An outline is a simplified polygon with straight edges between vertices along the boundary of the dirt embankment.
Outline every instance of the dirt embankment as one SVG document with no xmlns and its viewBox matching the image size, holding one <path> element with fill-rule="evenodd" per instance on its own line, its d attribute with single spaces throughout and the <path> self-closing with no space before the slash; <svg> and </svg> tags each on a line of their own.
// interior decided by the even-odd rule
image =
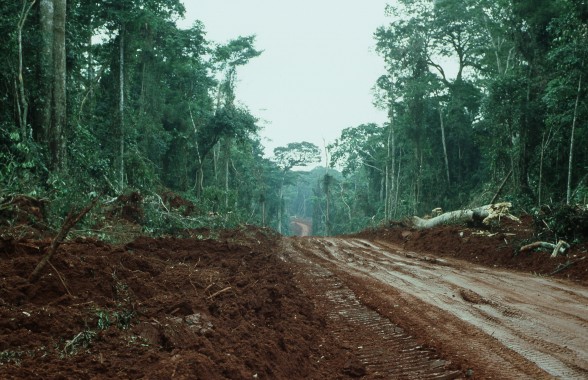
<svg viewBox="0 0 588 380">
<path fill-rule="evenodd" d="M 324 330 L 324 318 L 314 310 L 313 302 L 295 284 L 291 270 L 276 254 L 276 243 L 280 238 L 268 230 L 245 228 L 226 232 L 212 239 L 140 238 L 126 245 L 112 245 L 94 240 L 82 239 L 64 243 L 38 282 L 31 285 L 26 279 L 49 244 L 48 240 L 4 240 L 0 252 L 0 378 L 188 378 L 192 379 L 299 378 L 345 378 L 346 363 L 353 359 L 345 349 L 340 348 Z"/>
<path fill-rule="evenodd" d="M 503 219 L 499 224 L 492 226 L 465 226 L 457 225 L 441 226 L 430 229 L 419 230 L 411 228 L 402 224 L 395 224 L 384 228 L 369 230 L 352 236 L 365 238 L 375 241 L 391 242 L 409 251 L 433 254 L 437 256 L 455 258 L 493 268 L 509 269 L 538 275 L 565 279 L 588 286 L 588 241 L 572 242 L 570 249 L 564 254 L 554 258 L 550 257 L 551 251 L 532 250 L 520 251 L 521 246 L 540 240 L 547 240 L 538 233 L 532 218 L 528 216 L 523 216 L 520 223 Z"/>
</svg>

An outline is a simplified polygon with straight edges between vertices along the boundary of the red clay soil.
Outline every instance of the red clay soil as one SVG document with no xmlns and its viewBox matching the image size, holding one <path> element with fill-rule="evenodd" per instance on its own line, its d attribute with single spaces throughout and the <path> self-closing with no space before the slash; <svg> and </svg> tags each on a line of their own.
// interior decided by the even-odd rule
<svg viewBox="0 0 588 380">
<path fill-rule="evenodd" d="M 126 245 L 111 245 L 95 240 L 81 239 L 63 244 L 38 282 L 31 284 L 27 278 L 49 245 L 51 240 L 2 240 L 0 250 L 0 379 L 80 378 L 278 379 L 327 378 L 348 378 L 357 373 L 353 367 L 357 360 L 344 348 L 339 347 L 325 330 L 325 318 L 314 309 L 313 302 L 299 289 L 287 264 L 278 257 L 276 247 L 279 237 L 269 231 L 246 227 L 239 230 L 228 231 L 215 239 L 140 238 Z"/>
<path fill-rule="evenodd" d="M 542 239 L 538 238 L 530 216 L 523 216 L 520 223 L 503 219 L 499 224 L 491 226 L 478 225 L 480 226 L 451 225 L 419 230 L 411 228 L 399 223 L 384 228 L 368 230 L 354 236 L 389 242 L 399 245 L 405 249 L 422 254 L 430 253 L 435 255 L 455 258 L 490 267 L 520 271 L 539 275 L 565 279 L 588 286 L 588 241 L 572 244 L 565 254 L 554 258 L 550 257 L 552 251 L 540 250 L 533 250 L 519 251 L 522 246 Z"/>
<path fill-rule="evenodd" d="M 28 277 L 51 243 L 46 230 L 29 225 L 43 221 L 35 215 L 42 205 L 23 198 L 28 210 L 27 224 L 0 224 L 0 379 L 74 378 L 283 379 L 343 379 L 363 376 L 366 372 L 357 356 L 328 330 L 326 311 L 301 286 L 294 269 L 282 257 L 278 247 L 280 237 L 269 230 L 247 227 L 212 235 L 206 230 L 186 231 L 186 237 L 151 238 L 141 237 L 127 244 L 109 244 L 98 240 L 81 238 L 63 243 L 38 281 L 31 284 Z M 536 273 L 564 278 L 586 285 L 588 280 L 587 244 L 572 245 L 566 256 L 550 259 L 547 252 L 518 252 L 519 246 L 536 240 L 530 220 L 526 217 L 521 224 L 508 223 L 489 228 L 448 226 L 425 230 L 415 230 L 398 225 L 362 233 L 363 238 L 389 241 L 422 255 L 450 256 L 484 265 Z M 112 215 L 133 223 L 143 218 L 139 196 L 133 194 L 117 201 Z M 165 201 L 173 208 L 188 208 L 172 196 L 167 196 Z M 0 215 L 0 220 L 21 220 L 24 214 Z"/>
</svg>

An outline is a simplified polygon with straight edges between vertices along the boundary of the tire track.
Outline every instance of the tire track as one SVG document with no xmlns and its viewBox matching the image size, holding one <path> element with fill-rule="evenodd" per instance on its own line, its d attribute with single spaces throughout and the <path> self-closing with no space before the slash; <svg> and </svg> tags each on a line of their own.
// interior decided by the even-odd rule
<svg viewBox="0 0 588 380">
<path fill-rule="evenodd" d="M 568 379 L 588 379 L 588 337 L 585 330 L 588 316 L 588 300 L 585 289 L 571 288 L 563 284 L 519 274 L 504 273 L 473 269 L 463 270 L 456 268 L 456 264 L 431 258 L 419 258 L 417 254 L 390 250 L 363 240 L 349 239 L 308 239 L 303 242 L 309 246 L 305 251 L 329 263 L 353 276 L 362 273 L 386 286 L 410 293 L 421 301 L 444 310 L 469 323 L 553 376 Z"/>
<path fill-rule="evenodd" d="M 310 277 L 313 281 L 300 281 L 301 288 L 327 310 L 328 324 L 331 331 L 340 343 L 352 350 L 367 369 L 369 378 L 404 379 L 455 379 L 461 375 L 461 371 L 451 368 L 451 363 L 439 357 L 435 352 L 420 345 L 416 339 L 386 318 L 362 304 L 355 294 L 331 271 L 299 255 L 289 255 L 290 260 L 302 268 L 300 274 L 306 277 Z M 297 250 L 291 247 L 285 249 L 291 252 Z"/>
</svg>

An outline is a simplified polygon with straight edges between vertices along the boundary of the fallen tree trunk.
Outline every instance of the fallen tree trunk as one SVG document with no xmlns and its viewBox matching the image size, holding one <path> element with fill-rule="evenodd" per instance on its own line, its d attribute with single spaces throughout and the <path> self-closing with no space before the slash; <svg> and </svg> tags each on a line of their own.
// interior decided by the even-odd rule
<svg viewBox="0 0 588 380">
<path fill-rule="evenodd" d="M 423 219 L 414 215 L 412 220 L 414 228 L 425 229 L 444 224 L 457 224 L 472 221 L 475 219 L 481 220 L 487 217 L 489 214 L 486 208 L 487 206 L 465 210 L 460 210 L 448 212 L 445 213 L 430 219 Z"/>
<path fill-rule="evenodd" d="M 494 204 L 495 200 L 497 199 L 501 192 L 504 187 L 504 186 L 512 174 L 513 171 L 512 168 L 504 179 L 491 201 L 490 204 Z"/>
<path fill-rule="evenodd" d="M 418 229 L 425 229 L 434 227 L 439 225 L 450 224 L 457 224 L 479 220 L 486 224 L 490 223 L 491 220 L 498 219 L 502 217 L 506 217 L 513 220 L 520 221 L 508 212 L 512 204 L 508 202 L 502 202 L 504 203 L 491 204 L 472 209 L 458 210 L 444 213 L 431 219 L 424 219 L 414 216 L 412 220 L 413 226 Z"/>
</svg>

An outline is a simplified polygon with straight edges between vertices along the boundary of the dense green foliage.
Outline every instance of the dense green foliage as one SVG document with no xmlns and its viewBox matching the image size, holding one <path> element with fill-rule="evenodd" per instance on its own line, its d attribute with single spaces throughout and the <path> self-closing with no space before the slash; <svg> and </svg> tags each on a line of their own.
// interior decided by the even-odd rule
<svg viewBox="0 0 588 380">
<path fill-rule="evenodd" d="M 387 72 L 375 83 L 376 103 L 388 111 L 389 122 L 384 125 L 364 124 L 344 129 L 339 139 L 329 146 L 332 167 L 342 170 L 343 177 L 328 182 L 315 178 L 316 194 L 333 194 L 330 210 L 331 233 L 341 233 L 367 226 L 370 220 L 381 221 L 416 214 L 423 215 L 438 207 L 448 210 L 485 204 L 496 198 L 511 200 L 522 210 L 539 212 L 540 205 L 560 203 L 586 203 L 588 194 L 588 93 L 586 83 L 588 48 L 588 3 L 570 0 L 547 1 L 513 0 L 400 0 L 389 4 L 386 11 L 391 23 L 375 31 L 376 49 L 384 59 Z M 315 218 L 315 230 L 325 232 L 324 222 Z M 327 202 L 324 198 L 318 207 L 323 210 Z"/>
<path fill-rule="evenodd" d="M 204 25 L 198 22 L 186 30 L 178 28 L 175 21 L 184 14 L 181 1 L 142 0 L 122 1 L 67 1 L 64 42 L 57 38 L 57 6 L 66 4 L 63 0 L 3 2 L 0 8 L 0 52 L 5 61 L 0 76 L 0 179 L 3 195 L 21 193 L 50 198 L 56 216 L 63 215 L 71 206 L 82 204 L 90 195 L 103 192 L 111 196 L 137 191 L 147 195 L 172 190 L 195 202 L 203 215 L 230 213 L 232 221 L 277 224 L 279 200 L 275 191 L 281 170 L 274 162 L 263 158 L 263 148 L 259 141 L 257 119 L 246 109 L 235 104 L 234 85 L 238 69 L 262 53 L 254 48 L 255 36 L 236 38 L 223 46 L 206 40 Z M 59 88 L 52 77 L 65 74 L 66 123 L 57 134 L 54 111 Z M 65 68 L 57 67 L 58 54 L 53 45 L 65 44 Z M 262 215 L 261 198 L 264 203 L 267 215 Z"/>
<path fill-rule="evenodd" d="M 500 198 L 513 200 L 526 211 L 551 203 L 585 203 L 588 192 L 588 97 L 586 72 L 588 53 L 588 2 L 570 0 L 398 0 L 385 8 L 391 22 L 375 31 L 376 48 L 387 68 L 375 85 L 375 104 L 388 111 L 389 121 L 384 125 L 367 123 L 343 129 L 341 137 L 326 148 L 331 169 L 319 168 L 305 174 L 294 169 L 317 162 L 321 151 L 308 142 L 292 143 L 276 149 L 272 160 L 263 157 L 257 118 L 235 100 L 235 84 L 239 68 L 259 56 L 254 36 L 238 37 L 223 45 L 207 40 L 204 25 L 198 22 L 185 31 L 174 22 L 185 12 L 180 0 L 89 1 L 85 0 L 18 0 L 0 4 L 0 55 L 4 58 L 0 74 L 0 196 L 22 193 L 51 199 L 55 216 L 62 216 L 73 205 L 84 203 L 93 194 L 104 193 L 111 197 L 136 191 L 151 197 L 171 190 L 192 201 L 202 215 L 223 215 L 216 219 L 226 224 L 246 222 L 271 226 L 287 234 L 289 216 L 312 218 L 315 234 L 343 233 L 408 215 L 426 213 L 433 208 L 451 209 L 490 202 L 501 188 Z"/>
</svg>

